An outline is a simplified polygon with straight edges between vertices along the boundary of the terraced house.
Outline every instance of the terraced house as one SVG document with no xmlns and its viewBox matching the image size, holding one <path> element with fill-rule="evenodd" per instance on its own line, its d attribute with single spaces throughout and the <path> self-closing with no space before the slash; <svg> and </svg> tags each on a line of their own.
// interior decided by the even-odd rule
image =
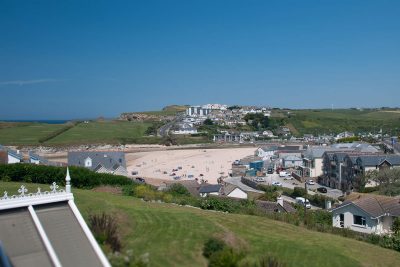
<svg viewBox="0 0 400 267">
<path fill-rule="evenodd" d="M 322 183 L 330 187 L 345 190 L 352 190 L 357 184 L 357 178 L 364 176 L 370 171 L 375 170 L 379 171 L 384 169 L 391 168 L 400 167 L 400 155 L 371 154 L 369 153 L 359 153 L 352 151 L 354 152 L 326 152 L 323 157 L 323 175 L 321 178 Z"/>
</svg>

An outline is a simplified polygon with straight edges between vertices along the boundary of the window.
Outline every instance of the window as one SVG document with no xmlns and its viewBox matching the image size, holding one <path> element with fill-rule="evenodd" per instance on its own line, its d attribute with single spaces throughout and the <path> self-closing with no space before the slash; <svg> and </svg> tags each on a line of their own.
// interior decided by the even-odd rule
<svg viewBox="0 0 400 267">
<path fill-rule="evenodd" d="M 354 215 L 353 218 L 353 224 L 357 225 L 366 226 L 366 222 L 365 217 L 356 215 Z"/>
</svg>

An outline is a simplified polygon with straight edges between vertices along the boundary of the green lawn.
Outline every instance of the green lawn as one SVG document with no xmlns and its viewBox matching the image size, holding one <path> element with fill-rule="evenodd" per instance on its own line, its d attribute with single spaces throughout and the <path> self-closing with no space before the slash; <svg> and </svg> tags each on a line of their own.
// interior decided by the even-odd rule
<svg viewBox="0 0 400 267">
<path fill-rule="evenodd" d="M 73 189 L 77 205 L 86 219 L 89 212 L 95 213 L 106 212 L 114 214 L 118 218 L 124 249 L 132 249 L 136 255 L 149 254 L 150 266 L 206 266 L 207 262 L 202 255 L 202 246 L 209 237 L 216 235 L 227 238 L 247 251 L 245 260 L 254 259 L 266 254 L 272 255 L 287 263 L 287 266 L 397 266 L 400 261 L 400 253 L 362 242 L 333 235 L 310 231 L 300 227 L 255 216 L 230 214 L 208 211 L 162 203 L 147 203 L 135 198 L 84 190 Z M 20 184 L 0 182 L 0 192 L 6 190 L 10 193 L 17 190 Z M 42 185 L 42 191 L 47 187 Z"/>
<path fill-rule="evenodd" d="M 0 144 L 7 145 L 25 145 L 38 144 L 39 139 L 44 137 L 48 135 L 53 132 L 65 127 L 65 124 L 57 124 L 35 123 L 8 123 L 0 122 Z"/>
<path fill-rule="evenodd" d="M 148 127 L 153 124 L 149 122 L 139 122 L 117 121 L 99 121 L 97 122 L 82 123 L 56 137 L 45 143 L 48 144 L 58 145 L 67 144 L 82 144 L 105 143 L 119 143 L 123 139 L 127 139 L 131 140 L 143 138 Z"/>
</svg>

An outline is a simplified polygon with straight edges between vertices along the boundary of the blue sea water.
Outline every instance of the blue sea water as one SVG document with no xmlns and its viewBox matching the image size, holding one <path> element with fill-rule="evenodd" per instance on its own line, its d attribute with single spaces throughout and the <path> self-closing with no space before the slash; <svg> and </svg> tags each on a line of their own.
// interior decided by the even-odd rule
<svg viewBox="0 0 400 267">
<path fill-rule="evenodd" d="M 0 118 L 0 121 L 7 122 L 34 122 L 39 123 L 56 124 L 63 124 L 71 120 L 1 120 Z"/>
</svg>

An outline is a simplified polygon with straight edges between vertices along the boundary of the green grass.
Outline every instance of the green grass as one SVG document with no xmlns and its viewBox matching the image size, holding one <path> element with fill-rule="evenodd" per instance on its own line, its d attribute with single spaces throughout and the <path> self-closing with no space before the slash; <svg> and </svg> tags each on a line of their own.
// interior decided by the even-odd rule
<svg viewBox="0 0 400 267">
<path fill-rule="evenodd" d="M 79 144 L 120 143 L 124 141 L 132 143 L 157 143 L 161 140 L 155 137 L 146 137 L 145 133 L 148 127 L 153 124 L 150 122 L 138 122 L 116 121 L 95 121 L 97 122 L 82 123 L 43 143 L 45 145 L 64 145 Z M 53 124 L 31 123 L 0 123 L 0 144 L 7 145 L 38 145 L 40 139 L 64 127 L 66 124 Z"/>
<path fill-rule="evenodd" d="M 77 143 L 78 144 L 109 143 L 119 143 L 123 139 L 129 139 L 131 140 L 143 138 L 148 127 L 153 124 L 149 122 L 138 122 L 116 121 L 95 121 L 97 122 L 82 123 L 73 128 L 50 140 L 45 144 L 52 144 L 56 145 L 71 144 Z"/>
<path fill-rule="evenodd" d="M 57 124 L 35 123 L 10 123 L 0 122 L 0 144 L 7 145 L 25 145 L 38 144 L 40 139 L 46 137 L 51 133 L 65 127 L 65 124 Z"/>
<path fill-rule="evenodd" d="M 319 110 L 291 110 L 290 118 L 286 118 L 287 122 L 294 126 L 300 134 L 310 133 L 314 134 L 329 133 L 336 133 L 344 131 L 365 132 L 377 132 L 382 128 L 384 132 L 396 134 L 400 131 L 400 112 L 391 112 L 369 109 L 365 110 L 343 109 L 336 109 L 332 110 L 326 109 L 321 109 Z"/>
<path fill-rule="evenodd" d="M 287 263 L 287 266 L 397 266 L 400 259 L 400 253 L 362 242 L 333 235 L 315 232 L 288 224 L 254 216 L 220 213 L 161 203 L 147 203 L 134 198 L 84 190 L 73 189 L 76 202 L 84 217 L 87 218 L 90 212 L 95 213 L 106 212 L 114 214 L 118 218 L 124 249 L 132 249 L 137 256 L 149 252 L 150 266 L 206 266 L 207 262 L 202 255 L 202 248 L 204 243 L 208 238 L 216 235 L 225 237 L 246 249 L 246 260 L 252 260 L 267 254 L 272 255 Z M 20 184 L 0 182 L 0 192 L 6 190 L 10 192 L 17 189 Z"/>
</svg>

